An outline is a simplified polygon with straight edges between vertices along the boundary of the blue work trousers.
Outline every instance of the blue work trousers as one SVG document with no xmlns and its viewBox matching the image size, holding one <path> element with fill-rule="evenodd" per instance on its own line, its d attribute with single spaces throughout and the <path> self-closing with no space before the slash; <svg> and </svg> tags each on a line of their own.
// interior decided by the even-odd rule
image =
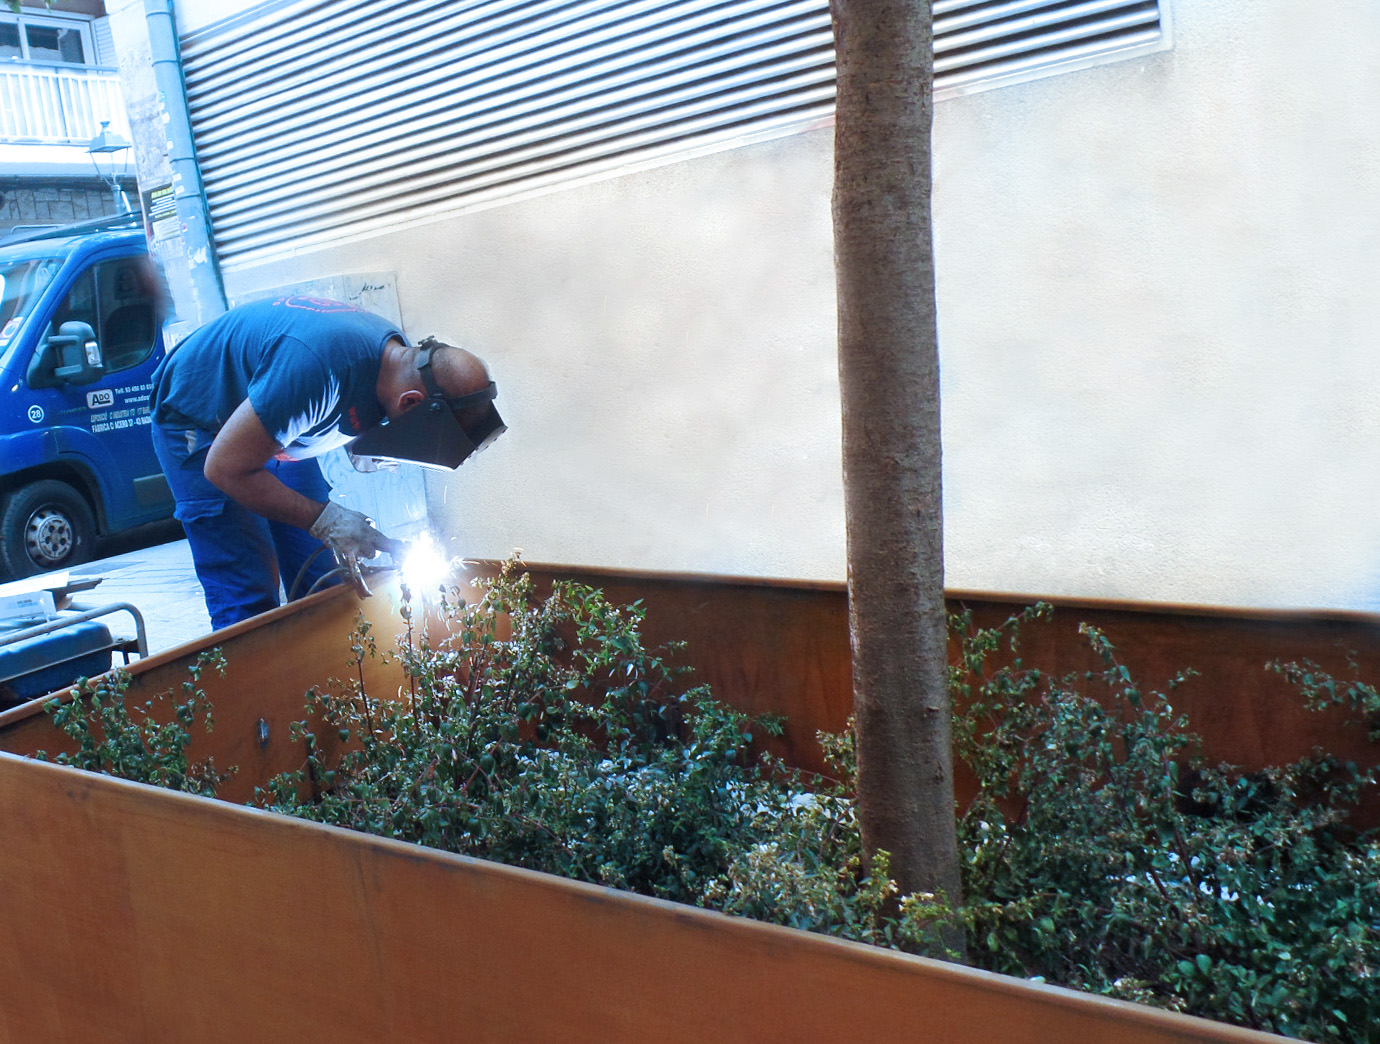
<svg viewBox="0 0 1380 1044">
<path fill-rule="evenodd" d="M 204 477 L 203 466 L 214 433 L 152 424 L 154 449 L 176 502 L 174 514 L 184 528 L 213 628 L 218 629 L 279 606 L 280 579 L 291 598 L 306 594 L 336 566 L 332 554 L 304 529 L 267 519 L 238 504 Z M 312 499 L 325 502 L 331 490 L 315 460 L 283 461 L 269 460 L 265 468 L 288 487 Z"/>
</svg>

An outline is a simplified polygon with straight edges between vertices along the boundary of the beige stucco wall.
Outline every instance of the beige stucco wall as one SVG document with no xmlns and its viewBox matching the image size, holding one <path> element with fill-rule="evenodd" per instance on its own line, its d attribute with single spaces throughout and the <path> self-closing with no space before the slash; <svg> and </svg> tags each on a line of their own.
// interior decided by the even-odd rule
<svg viewBox="0 0 1380 1044">
<path fill-rule="evenodd" d="M 1369 0 L 1335 0 L 1300 17 L 1294 0 L 1178 0 L 1173 52 L 940 103 L 935 126 L 936 222 L 944 406 L 947 568 L 950 587 L 1250 605 L 1380 606 L 1380 474 L 1375 446 L 1380 439 L 1380 296 L 1371 289 L 1380 268 L 1380 108 L 1380 10 Z M 530 560 L 808 578 L 842 578 L 844 559 L 829 211 L 831 133 L 825 128 L 225 274 L 231 294 L 339 272 L 394 270 L 408 332 L 458 337 L 491 358 L 510 434 L 448 481 L 430 484 L 432 518 L 468 555 L 501 555 L 519 546 Z"/>
<path fill-rule="evenodd" d="M 460 536 L 466 555 L 502 556 L 519 547 L 530 560 L 779 576 L 840 577 L 843 567 L 838 393 L 833 343 L 833 291 L 828 203 L 830 133 L 825 130 L 541 197 L 228 275 L 227 290 L 286 283 L 309 269 L 394 269 L 405 327 L 414 338 L 432 333 L 470 345 L 490 360 L 509 433 L 444 484 L 432 483 L 431 517 Z"/>
<path fill-rule="evenodd" d="M 948 560 L 952 582 L 983 587 L 1258 605 L 1380 605 L 1380 297 L 1373 289 L 1380 264 L 1380 110 L 1380 8 L 1364 0 L 1311 5 L 1306 19 L 1291 0 L 1180 0 L 1175 6 L 1176 48 L 1169 54 L 941 104 L 936 129 L 938 269 L 946 403 Z"/>
<path fill-rule="evenodd" d="M 196 31 L 214 23 L 231 17 L 258 6 L 263 0 L 174 0 L 174 10 L 179 33 L 184 34 Z"/>
</svg>

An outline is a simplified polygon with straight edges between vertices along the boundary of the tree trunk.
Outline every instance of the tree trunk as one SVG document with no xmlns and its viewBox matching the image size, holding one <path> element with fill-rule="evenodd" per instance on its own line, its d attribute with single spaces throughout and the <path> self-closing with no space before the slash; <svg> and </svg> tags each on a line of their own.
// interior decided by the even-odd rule
<svg viewBox="0 0 1380 1044">
<path fill-rule="evenodd" d="M 865 853 L 885 849 L 902 893 L 931 891 L 958 903 L 960 890 L 953 789 L 943 576 L 939 375 L 930 205 L 932 93 L 931 9 L 927 0 L 831 0 L 836 44 L 837 100 L 833 210 L 838 306 L 839 348 L 859 813 Z"/>
</svg>

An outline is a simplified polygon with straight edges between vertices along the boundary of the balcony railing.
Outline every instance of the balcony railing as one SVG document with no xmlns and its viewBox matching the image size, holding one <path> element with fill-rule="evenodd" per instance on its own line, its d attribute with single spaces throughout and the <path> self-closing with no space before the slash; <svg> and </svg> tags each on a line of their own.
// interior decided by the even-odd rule
<svg viewBox="0 0 1380 1044">
<path fill-rule="evenodd" d="M 68 145 L 85 144 L 99 132 L 101 121 L 109 121 L 111 130 L 128 139 L 129 130 L 117 74 L 113 70 L 19 62 L 0 63 L 0 143 Z"/>
</svg>

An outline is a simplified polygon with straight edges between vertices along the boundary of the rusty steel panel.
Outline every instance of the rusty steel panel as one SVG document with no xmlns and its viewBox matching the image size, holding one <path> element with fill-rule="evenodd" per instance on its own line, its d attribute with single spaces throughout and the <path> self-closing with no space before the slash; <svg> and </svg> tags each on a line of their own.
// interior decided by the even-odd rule
<svg viewBox="0 0 1380 1044">
<path fill-rule="evenodd" d="M 1380 760 L 1361 723 L 1347 721 L 1342 712 L 1312 713 L 1285 681 L 1263 669 L 1266 661 L 1311 659 L 1346 677 L 1354 660 L 1361 677 L 1380 680 L 1380 616 L 1346 613 L 1293 613 L 1046 598 L 1054 608 L 1053 618 L 1023 628 L 1019 654 L 1026 664 L 1058 676 L 1099 667 L 1078 627 L 1085 622 L 1103 629 L 1143 688 L 1161 687 L 1179 670 L 1192 667 L 1198 675 L 1172 694 L 1173 704 L 1203 737 L 1206 756 L 1252 769 L 1296 759 L 1318 746 L 1365 766 Z M 787 719 L 783 737 L 758 737 L 761 746 L 808 773 L 825 771 L 817 732 L 844 730 L 852 707 L 846 588 L 841 584 L 675 575 L 530 564 L 526 567 L 541 588 L 560 578 L 599 586 L 614 603 L 643 602 L 647 612 L 643 633 L 651 645 L 684 640 L 686 649 L 674 657 L 727 703 L 751 713 L 776 712 Z M 386 583 L 375 585 L 380 594 L 360 601 L 348 588 L 334 588 L 131 666 L 137 693 L 151 693 L 178 685 L 200 649 L 219 645 L 231 666 L 225 680 L 207 673 L 202 685 L 214 700 L 218 727 L 209 740 L 198 740 L 192 753 L 240 766 L 240 774 L 222 788 L 222 797 L 244 801 L 269 776 L 300 764 L 301 752 L 287 737 L 288 723 L 300 718 L 304 692 L 333 678 L 350 682 L 350 634 L 362 614 L 385 650 L 406 627 Z M 36 700 L 0 715 L 0 749 L 21 753 L 61 747 Z M 948 607 L 971 609 L 977 624 L 993 626 L 1037 599 L 950 591 Z M 396 663 L 369 660 L 362 677 L 371 696 L 395 696 L 404 680 Z M 972 781 L 960 768 L 955 777 L 960 802 L 972 795 Z M 261 717 L 270 727 L 267 747 L 256 741 Z M 1380 819 L 1380 801 L 1371 801 L 1370 819 Z M 480 563 L 477 572 L 494 572 L 497 563 Z"/>
<path fill-rule="evenodd" d="M 758 745 L 792 765 L 814 773 L 825 770 L 816 732 L 844 730 L 851 710 L 851 670 L 846 593 L 842 585 L 650 574 L 528 564 L 526 569 L 541 586 L 564 578 L 597 587 L 616 605 L 641 601 L 646 609 L 643 636 L 651 646 L 682 640 L 686 648 L 672 660 L 692 669 L 691 682 L 708 684 L 719 699 L 745 712 L 785 715 L 785 733 L 779 738 L 758 736 Z"/>
<path fill-rule="evenodd" d="M 1247 1044 L 1283 1038 L 631 895 L 0 754 L 0 807 L 6 834 L 0 860 L 0 1040 L 60 1042 L 242 1041 L 547 1042 L 617 1044 L 850 1040 L 947 1044 Z"/>
<path fill-rule="evenodd" d="M 367 658 L 360 669 L 352 668 L 351 638 L 358 619 L 368 619 L 384 652 L 406 628 L 394 601 L 385 595 L 361 600 L 347 587 L 341 585 L 221 630 L 196 641 L 131 664 L 130 703 L 167 691 L 179 692 L 188 670 L 203 651 L 219 647 L 228 665 L 225 677 L 207 669 L 199 682 L 213 702 L 215 729 L 208 737 L 193 729 L 192 758 L 213 757 L 218 768 L 235 765 L 238 773 L 220 787 L 219 796 L 232 801 L 249 801 L 256 787 L 281 772 L 300 767 L 305 751 L 289 737 L 289 724 L 302 718 L 306 692 L 336 679 L 345 684 L 362 679 L 369 694 L 385 699 L 396 694 L 404 676 L 396 663 Z M 23 754 L 71 750 L 70 740 L 54 729 L 39 699 L 0 714 L 0 750 Z"/>
<path fill-rule="evenodd" d="M 1364 723 L 1349 722 L 1342 711 L 1308 712 L 1296 690 L 1263 667 L 1268 660 L 1314 660 L 1343 677 L 1350 677 L 1352 660 L 1361 676 L 1380 684 L 1380 615 L 1336 612 L 1282 612 L 1071 599 L 1043 599 L 1053 607 L 1053 617 L 1023 627 L 1018 655 L 1026 664 L 1058 677 L 1101 668 L 1078 626 L 1085 622 L 1101 629 L 1116 646 L 1118 656 L 1144 689 L 1163 688 L 1176 672 L 1192 667 L 1198 675 L 1172 693 L 1172 702 L 1203 738 L 1206 756 L 1251 770 L 1300 758 L 1318 746 L 1359 764 L 1376 764 L 1380 751 L 1366 739 Z M 601 587 L 613 601 L 642 600 L 648 612 L 644 633 L 653 642 L 683 639 L 688 645 L 680 658 L 725 701 L 744 710 L 785 714 L 786 736 L 765 745 L 794 766 L 813 772 L 825 769 L 815 733 L 843 731 L 851 711 L 851 676 L 846 587 L 838 584 L 647 574 L 541 565 L 526 567 L 542 582 L 566 578 Z M 949 610 L 970 609 L 978 626 L 995 626 L 1041 598 L 949 591 Z M 960 795 L 973 784 L 959 776 Z"/>
</svg>

